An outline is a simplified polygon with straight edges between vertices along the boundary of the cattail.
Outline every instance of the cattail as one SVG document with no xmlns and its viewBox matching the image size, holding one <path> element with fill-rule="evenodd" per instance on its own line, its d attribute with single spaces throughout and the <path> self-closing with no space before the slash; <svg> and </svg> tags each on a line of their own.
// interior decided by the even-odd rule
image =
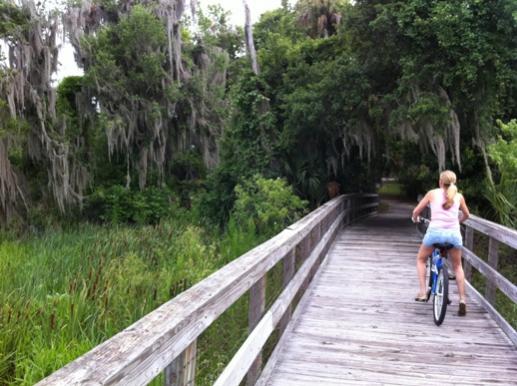
<svg viewBox="0 0 517 386">
<path fill-rule="evenodd" d="M 55 312 L 53 311 L 50 318 L 50 326 L 51 330 L 54 330 L 56 325 L 56 323 Z"/>
<path fill-rule="evenodd" d="M 106 310 L 108 309 L 108 305 L 109 299 L 108 292 L 107 290 L 104 294 L 104 309 Z"/>
</svg>

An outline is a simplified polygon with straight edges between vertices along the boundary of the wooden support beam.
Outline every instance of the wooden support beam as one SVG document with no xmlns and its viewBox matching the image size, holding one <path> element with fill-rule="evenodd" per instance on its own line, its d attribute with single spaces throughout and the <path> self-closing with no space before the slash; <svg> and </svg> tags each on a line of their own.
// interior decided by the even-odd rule
<svg viewBox="0 0 517 386">
<path fill-rule="evenodd" d="M 473 230 L 471 227 L 467 226 L 465 228 L 465 235 L 464 246 L 469 250 L 473 252 Z M 465 278 L 470 281 L 471 281 L 472 275 L 472 267 L 468 260 L 464 259 L 464 268 Z"/>
<path fill-rule="evenodd" d="M 310 234 L 299 244 L 300 248 L 300 249 L 297 248 L 297 254 L 299 251 L 300 255 L 295 258 L 299 261 L 299 265 L 303 265 L 309 255 L 310 251 Z M 309 282 L 309 277 L 307 277 L 303 283 L 301 291 L 304 292 L 308 286 Z"/>
<path fill-rule="evenodd" d="M 288 285 L 293 277 L 295 273 L 295 262 L 296 254 L 294 248 L 289 254 L 289 255 L 284 258 L 283 263 L 283 288 L 285 289 Z M 291 318 L 292 312 L 292 305 L 289 305 L 286 311 L 279 324 L 280 335 L 285 329 Z"/>
<path fill-rule="evenodd" d="M 488 263 L 496 272 L 498 268 L 498 248 L 499 242 L 490 236 L 489 243 Z M 490 280 L 487 280 L 485 294 L 487 300 L 490 304 L 495 305 L 496 297 L 496 291 L 497 287 L 495 283 Z"/>
<path fill-rule="evenodd" d="M 266 298 L 266 276 L 263 276 L 250 290 L 249 310 L 248 317 L 249 332 L 252 332 L 264 314 Z M 253 386 L 259 377 L 262 366 L 262 350 L 257 355 L 250 368 L 247 375 L 247 380 L 246 384 L 249 386 Z"/>
<path fill-rule="evenodd" d="M 195 340 L 185 351 L 168 366 L 164 369 L 164 386 L 194 386 L 195 384 L 196 361 L 197 357 L 197 340 Z"/>
</svg>

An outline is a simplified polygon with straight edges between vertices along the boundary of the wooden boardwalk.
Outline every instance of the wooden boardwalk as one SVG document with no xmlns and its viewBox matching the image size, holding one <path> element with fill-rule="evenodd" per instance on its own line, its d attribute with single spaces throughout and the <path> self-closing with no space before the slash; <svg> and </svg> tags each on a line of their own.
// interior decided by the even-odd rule
<svg viewBox="0 0 517 386">
<path fill-rule="evenodd" d="M 418 289 L 415 265 L 416 253 L 420 238 L 409 219 L 411 209 L 408 205 L 391 203 L 389 211 L 347 228 L 338 235 L 323 264 L 303 298 L 285 333 L 267 365 L 258 384 L 283 386 L 304 385 L 310 386 L 361 384 L 433 385 L 442 384 L 498 384 L 517 385 L 517 350 L 483 308 L 472 299 L 468 299 L 467 317 L 457 317 L 458 296 L 455 281 L 451 282 L 452 303 L 441 327 L 434 326 L 431 303 L 417 303 L 413 299 Z"/>
</svg>

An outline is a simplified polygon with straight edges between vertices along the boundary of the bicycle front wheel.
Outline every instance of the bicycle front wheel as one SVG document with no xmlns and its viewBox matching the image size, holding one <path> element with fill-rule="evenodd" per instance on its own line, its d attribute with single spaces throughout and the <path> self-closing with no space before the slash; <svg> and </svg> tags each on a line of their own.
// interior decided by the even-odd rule
<svg viewBox="0 0 517 386">
<path fill-rule="evenodd" d="M 434 321 L 437 326 L 441 325 L 445 317 L 448 300 L 448 293 L 449 281 L 447 267 L 444 265 L 440 271 L 437 278 L 436 289 L 436 293 L 433 299 L 433 311 Z"/>
</svg>

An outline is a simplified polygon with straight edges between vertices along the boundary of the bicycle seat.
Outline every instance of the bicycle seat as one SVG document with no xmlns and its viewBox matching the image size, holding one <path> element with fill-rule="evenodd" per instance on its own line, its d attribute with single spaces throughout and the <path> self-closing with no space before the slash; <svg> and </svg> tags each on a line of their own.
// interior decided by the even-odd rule
<svg viewBox="0 0 517 386">
<path fill-rule="evenodd" d="M 434 247 L 440 249 L 444 249 L 448 250 L 454 248 L 454 245 L 453 245 L 449 243 L 437 243 L 433 244 Z"/>
</svg>

